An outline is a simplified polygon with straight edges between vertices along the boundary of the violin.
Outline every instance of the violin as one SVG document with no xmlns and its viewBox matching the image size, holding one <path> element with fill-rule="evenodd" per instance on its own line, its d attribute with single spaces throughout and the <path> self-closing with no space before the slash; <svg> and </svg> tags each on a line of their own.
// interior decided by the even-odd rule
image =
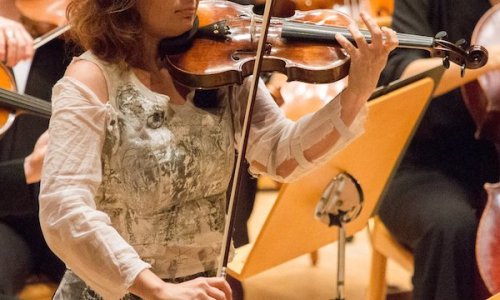
<svg viewBox="0 0 500 300">
<path fill-rule="evenodd" d="M 160 42 L 159 51 L 163 65 L 177 82 L 185 86 L 194 88 L 211 89 L 233 84 L 241 84 L 244 78 L 250 74 L 253 67 L 259 33 L 260 17 L 253 13 L 251 5 L 245 6 L 227 1 L 213 0 L 215 1 L 200 1 L 198 11 L 198 23 L 189 33 L 190 37 L 180 51 L 172 51 L 169 38 Z M 285 74 L 290 82 L 294 80 L 310 83 L 331 83 L 348 76 L 350 59 L 336 41 L 335 34 L 342 34 L 353 43 L 355 42 L 346 26 L 354 21 L 346 14 L 332 10 L 315 10 L 306 12 L 297 11 L 292 18 L 272 18 L 262 64 L 261 72 L 279 72 Z M 429 37 L 398 33 L 399 47 L 427 49 L 433 56 L 442 57 L 445 66 L 449 66 L 450 61 L 462 66 L 462 70 L 479 68 L 487 62 L 488 57 L 486 48 L 479 46 L 466 47 L 464 41 L 453 43 L 444 40 L 445 33 L 441 33 L 434 37 Z M 371 39 L 369 31 L 361 30 L 367 40 Z"/>
</svg>

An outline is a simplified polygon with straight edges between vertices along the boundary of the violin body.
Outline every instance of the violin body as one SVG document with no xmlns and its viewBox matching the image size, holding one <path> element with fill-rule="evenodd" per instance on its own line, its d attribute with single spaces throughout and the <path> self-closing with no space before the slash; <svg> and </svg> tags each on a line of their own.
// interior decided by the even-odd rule
<svg viewBox="0 0 500 300">
<path fill-rule="evenodd" d="M 167 55 L 164 59 L 164 65 L 173 77 L 182 84 L 192 87 L 211 88 L 234 84 L 241 84 L 244 78 L 251 74 L 253 68 L 260 28 L 256 26 L 251 6 L 244 6 L 228 1 L 200 1 L 198 12 L 199 28 L 224 20 L 224 24 L 230 28 L 230 38 L 222 37 L 198 37 L 192 41 L 192 46 L 182 54 Z M 324 83 L 333 82 L 348 75 L 349 66 L 347 63 L 349 59 L 339 47 L 325 47 L 322 43 L 314 44 L 303 42 L 297 42 L 284 44 L 281 40 L 276 40 L 267 44 L 262 65 L 262 72 L 269 72 L 276 71 L 287 75 L 290 80 L 297 80 L 312 83 Z M 290 19 L 301 22 L 320 22 L 346 26 L 351 22 L 350 18 L 340 12 L 320 11 L 310 14 L 298 12 Z M 279 18 L 275 18 L 271 21 L 276 25 L 283 21 Z M 268 36 L 268 41 L 273 38 L 272 24 Z"/>
</svg>

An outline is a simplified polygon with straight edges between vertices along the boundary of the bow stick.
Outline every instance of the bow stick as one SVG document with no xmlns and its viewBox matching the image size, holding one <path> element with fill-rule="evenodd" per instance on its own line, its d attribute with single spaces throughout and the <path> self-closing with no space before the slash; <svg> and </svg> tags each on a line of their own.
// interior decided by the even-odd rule
<svg viewBox="0 0 500 300">
<path fill-rule="evenodd" d="M 274 0 L 267 0 L 265 6 L 260 34 L 252 76 L 251 86 L 249 91 L 244 121 L 243 123 L 241 140 L 238 149 L 236 164 L 233 175 L 233 180 L 224 231 L 223 241 L 221 251 L 217 272 L 217 276 L 226 277 L 226 270 L 229 258 L 234 222 L 236 214 L 237 200 L 236 198 L 239 193 L 242 173 L 247 171 L 242 163 L 243 159 L 245 159 L 252 115 L 255 101 L 264 51 L 264 46 L 267 39 L 267 35 L 271 17 L 271 9 L 274 3 Z"/>
</svg>

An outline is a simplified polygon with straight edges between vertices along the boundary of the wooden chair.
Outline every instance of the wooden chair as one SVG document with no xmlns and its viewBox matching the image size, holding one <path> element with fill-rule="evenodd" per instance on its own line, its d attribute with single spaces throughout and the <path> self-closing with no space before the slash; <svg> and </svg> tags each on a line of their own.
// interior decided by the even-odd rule
<svg viewBox="0 0 500 300">
<path fill-rule="evenodd" d="M 387 288 L 386 283 L 386 276 L 387 260 L 392 259 L 409 272 L 413 274 L 414 264 L 413 255 L 397 241 L 396 241 L 377 215 L 370 220 L 368 228 L 372 244 L 372 256 L 369 285 L 367 295 L 367 300 L 379 300 L 386 299 L 386 292 Z"/>
<path fill-rule="evenodd" d="M 57 286 L 55 283 L 45 282 L 35 282 L 27 284 L 19 294 L 18 297 L 21 300 L 51 300 L 56 290 Z"/>
</svg>

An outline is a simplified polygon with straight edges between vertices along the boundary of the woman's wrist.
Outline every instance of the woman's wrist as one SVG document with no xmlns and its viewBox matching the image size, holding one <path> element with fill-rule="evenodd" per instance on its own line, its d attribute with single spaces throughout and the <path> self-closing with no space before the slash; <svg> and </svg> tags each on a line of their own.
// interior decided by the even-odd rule
<svg viewBox="0 0 500 300">
<path fill-rule="evenodd" d="M 145 269 L 139 273 L 134 282 L 129 288 L 129 292 L 140 297 L 144 299 L 161 299 L 160 295 L 162 294 L 165 283 L 156 275 L 149 269 Z"/>
</svg>

